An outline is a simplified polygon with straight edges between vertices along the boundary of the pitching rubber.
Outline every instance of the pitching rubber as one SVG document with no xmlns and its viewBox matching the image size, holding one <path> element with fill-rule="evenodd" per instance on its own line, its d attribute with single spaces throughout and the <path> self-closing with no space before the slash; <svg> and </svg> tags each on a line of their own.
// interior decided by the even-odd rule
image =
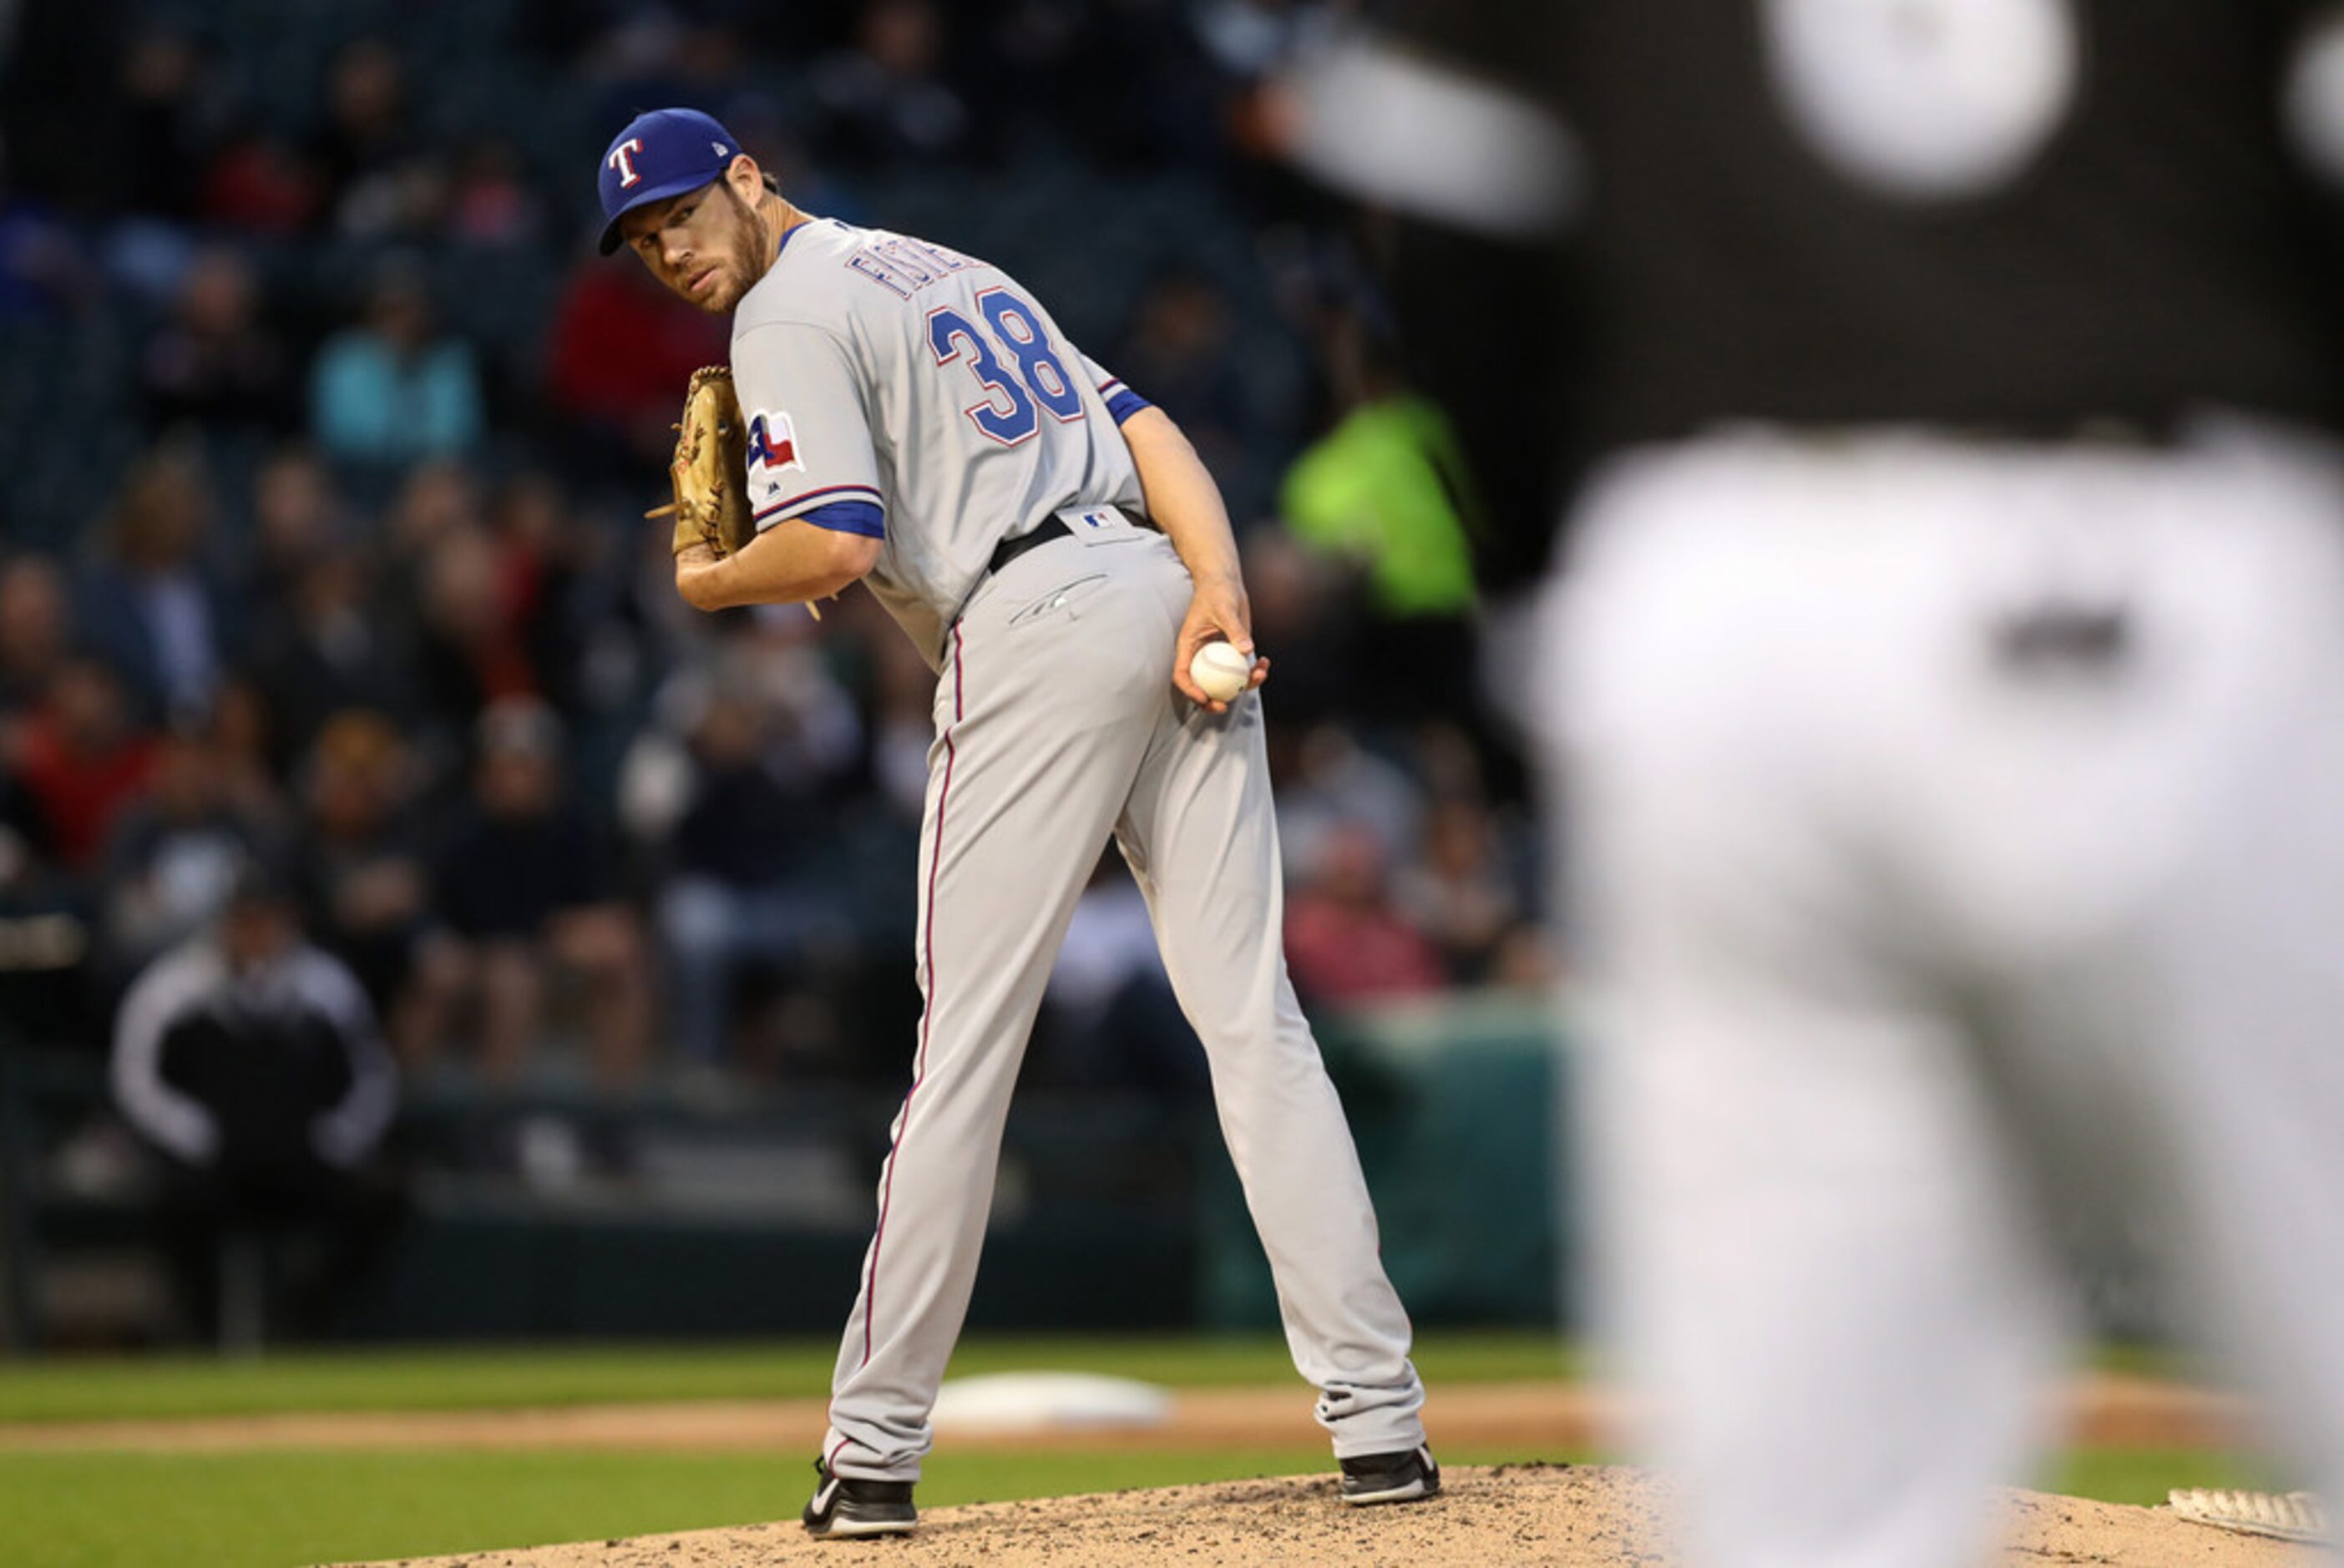
<svg viewBox="0 0 2344 1568">
<path fill-rule="evenodd" d="M 2167 1499 L 2176 1517 L 2226 1530 L 2300 1543 L 2325 1543 L 2330 1539 L 2330 1521 L 2314 1495 L 2300 1492 L 2280 1494 L 2213 1489 L 2174 1489 Z"/>
</svg>

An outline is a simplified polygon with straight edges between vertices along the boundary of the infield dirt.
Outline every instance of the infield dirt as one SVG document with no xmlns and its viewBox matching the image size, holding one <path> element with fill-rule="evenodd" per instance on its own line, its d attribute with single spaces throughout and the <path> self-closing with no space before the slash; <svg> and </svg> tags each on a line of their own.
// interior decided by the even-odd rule
<svg viewBox="0 0 2344 1568">
<path fill-rule="evenodd" d="M 1403 1507 L 1344 1510 L 1326 1476 L 1235 1482 L 934 1510 L 913 1537 L 871 1542 L 818 1542 L 792 1522 L 402 1562 L 399 1568 L 758 1568 L 820 1564 L 827 1568 L 1131 1568 L 1162 1563 L 1195 1568 L 1252 1568 L 1266 1563 L 1339 1563 L 1361 1568 L 1519 1564 L 1557 1568 L 1659 1568 L 1672 1561 L 1663 1541 L 1664 1493 L 1646 1475 L 1621 1467 L 1531 1464 L 1450 1470 L 1442 1496 Z M 2306 1550 L 2187 1523 L 2164 1512 L 2026 1492 L 2008 1493 L 2012 1539 L 1998 1561 L 2006 1564 L 2103 1563 L 2168 1568 L 2301 1568 L 2320 1560 Z"/>
<path fill-rule="evenodd" d="M 633 1452 L 813 1452 L 827 1425 L 825 1406 L 819 1399 L 607 1404 L 489 1411 L 318 1412 L 0 1425 L 0 1452 L 79 1449 L 165 1452 L 241 1452 L 275 1449 L 566 1449 Z M 948 1431 L 944 1439 L 957 1448 L 1202 1450 L 1323 1442 L 1306 1388 L 1298 1382 L 1279 1388 L 1180 1389 L 1167 1422 L 1125 1428 L 1080 1427 Z M 1621 1424 L 1620 1401 L 1600 1386 L 1558 1381 L 1439 1385 L 1426 1404 L 1436 1445 L 1519 1445 L 1528 1452 L 1601 1448 Z M 2219 1448 L 2241 1442 L 2251 1427 L 2242 1401 L 2211 1391 L 2138 1377 L 2102 1373 L 2076 1380 L 2067 1395 L 2069 1440 L 2086 1446 Z"/>
</svg>

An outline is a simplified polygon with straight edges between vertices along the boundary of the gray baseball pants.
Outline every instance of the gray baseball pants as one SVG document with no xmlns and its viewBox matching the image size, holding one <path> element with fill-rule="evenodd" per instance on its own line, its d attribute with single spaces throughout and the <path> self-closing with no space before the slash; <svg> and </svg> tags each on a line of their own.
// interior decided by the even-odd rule
<svg viewBox="0 0 2344 1568">
<path fill-rule="evenodd" d="M 1339 1458 L 1418 1446 L 1423 1388 L 1408 1357 L 1411 1326 L 1379 1262 L 1377 1222 L 1343 1112 L 1285 972 L 1278 846 L 1257 695 L 1216 716 L 1187 702 L 1169 683 L 1176 640 L 1192 583 L 1167 539 L 1125 523 L 1103 538 L 1071 539 L 1030 550 L 979 585 L 947 639 L 924 817 L 915 962 L 925 1003 L 908 1091 L 878 1187 L 878 1219 L 838 1359 L 823 1456 L 836 1474 L 914 1480 L 932 1441 L 929 1415 L 970 1300 L 992 1199 L 1000 1139 L 1026 1040 L 1077 897 L 1111 832 L 1144 890 L 1172 986 L 1207 1053 L 1219 1121 L 1272 1270 L 1289 1347 Z"/>
</svg>

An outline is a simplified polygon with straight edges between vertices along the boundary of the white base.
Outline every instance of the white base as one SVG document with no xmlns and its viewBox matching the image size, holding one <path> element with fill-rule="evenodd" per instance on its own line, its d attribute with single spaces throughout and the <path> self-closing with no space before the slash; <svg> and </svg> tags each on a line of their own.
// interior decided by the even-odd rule
<svg viewBox="0 0 2344 1568">
<path fill-rule="evenodd" d="M 1162 1425 L 1170 1418 L 1173 1401 L 1168 1391 L 1139 1381 L 1077 1372 L 1034 1371 L 994 1374 L 952 1381 L 942 1387 L 930 1419 L 938 1431 L 977 1432 L 1059 1429 L 1142 1428 Z"/>
</svg>

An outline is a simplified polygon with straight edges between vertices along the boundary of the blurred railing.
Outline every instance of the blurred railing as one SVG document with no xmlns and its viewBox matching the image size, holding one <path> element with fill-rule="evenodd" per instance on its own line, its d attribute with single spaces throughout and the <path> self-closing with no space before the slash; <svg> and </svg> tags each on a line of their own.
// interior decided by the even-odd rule
<svg viewBox="0 0 2344 1568">
<path fill-rule="evenodd" d="M 356 1338 L 542 1338 L 828 1333 L 844 1318 L 869 1237 L 876 1179 L 899 1098 L 847 1087 L 700 1085 L 691 1081 L 615 1103 L 583 1091 L 497 1094 L 439 1086 L 409 1096 L 394 1138 L 413 1214 L 375 1273 L 336 1316 L 333 1333 Z M 1552 1321 L 1560 1272 L 1553 1054 L 1544 1010 L 1516 999 L 1470 999 L 1329 1022 L 1321 1035 L 1379 1207 L 1386 1262 L 1420 1322 Z M 1207 1101 L 1133 1092 L 1038 1089 L 1021 1094 L 1009 1118 L 972 1324 L 1004 1329 L 1269 1326 L 1277 1320 L 1267 1268 Z M 155 1256 L 156 1174 L 110 1115 L 101 1062 L 84 1052 L 0 1050 L 0 1267 L 6 1269 L 8 1341 L 17 1348 L 134 1342 L 185 1333 Z"/>
<path fill-rule="evenodd" d="M 849 1307 L 874 1209 L 874 1185 L 899 1098 L 850 1088 L 654 1094 L 615 1104 L 581 1093 L 485 1094 L 441 1088 L 409 1098 L 393 1139 L 412 1209 L 379 1265 L 333 1318 L 335 1338 L 541 1338 L 788 1334 L 834 1331 Z M 987 1327 L 1144 1327 L 1187 1321 L 1197 1272 L 1197 1153 L 1211 1135 L 1209 1111 L 1122 1093 L 1063 1093 L 1022 1097 L 1006 1131 L 987 1245 L 987 1270 L 971 1320 Z M 163 1266 L 159 1173 L 111 1115 L 102 1063 L 85 1052 L 0 1048 L 0 1276 L 5 1278 L 6 1342 L 19 1351 L 183 1338 L 189 1317 Z"/>
</svg>

